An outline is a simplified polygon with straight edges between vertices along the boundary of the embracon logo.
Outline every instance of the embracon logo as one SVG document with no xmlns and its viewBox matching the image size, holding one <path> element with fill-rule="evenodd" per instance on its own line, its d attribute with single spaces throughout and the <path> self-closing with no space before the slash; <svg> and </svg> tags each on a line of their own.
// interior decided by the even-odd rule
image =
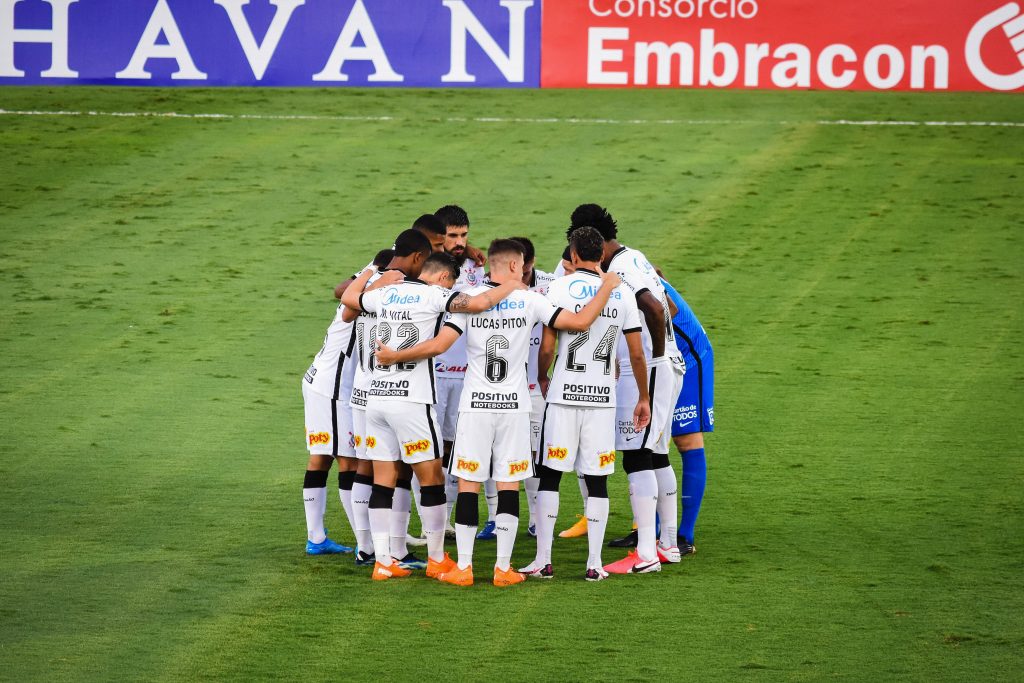
<svg viewBox="0 0 1024 683">
<path fill-rule="evenodd" d="M 1024 87 L 1024 18 L 1018 3 L 1010 2 L 982 17 L 971 29 L 967 37 L 965 47 L 965 56 L 968 67 L 974 77 L 985 86 L 997 90 L 1009 91 Z M 1000 74 L 989 68 L 982 55 L 982 43 L 989 33 L 1001 28 L 1023 68 L 1011 74 Z"/>
</svg>

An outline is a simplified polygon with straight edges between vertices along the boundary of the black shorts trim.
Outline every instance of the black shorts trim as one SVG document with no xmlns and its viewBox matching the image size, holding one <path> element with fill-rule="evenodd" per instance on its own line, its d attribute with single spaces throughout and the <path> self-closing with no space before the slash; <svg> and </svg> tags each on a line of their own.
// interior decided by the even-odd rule
<svg viewBox="0 0 1024 683">
<path fill-rule="evenodd" d="M 432 406 L 428 404 L 425 406 L 427 421 L 430 430 L 434 453 L 434 459 L 440 459 L 442 456 L 442 451 L 437 438 L 437 434 L 434 425 L 431 412 Z"/>
</svg>

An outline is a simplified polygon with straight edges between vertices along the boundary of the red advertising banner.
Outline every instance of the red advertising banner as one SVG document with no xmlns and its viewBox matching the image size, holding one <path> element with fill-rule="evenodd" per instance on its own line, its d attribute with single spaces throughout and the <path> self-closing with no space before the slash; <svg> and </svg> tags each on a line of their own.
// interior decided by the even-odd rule
<svg viewBox="0 0 1024 683">
<path fill-rule="evenodd" d="M 669 87 L 939 91 L 1019 91 L 1024 89 L 1024 11 L 1016 1 L 988 0 L 547 0 L 543 5 L 541 87 Z"/>
</svg>

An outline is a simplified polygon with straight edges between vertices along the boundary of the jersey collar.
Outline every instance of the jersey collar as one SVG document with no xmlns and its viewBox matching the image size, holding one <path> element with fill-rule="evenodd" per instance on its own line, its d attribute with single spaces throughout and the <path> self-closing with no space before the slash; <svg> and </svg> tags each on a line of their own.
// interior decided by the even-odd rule
<svg viewBox="0 0 1024 683">
<path fill-rule="evenodd" d="M 578 268 L 577 267 L 576 272 L 581 272 L 590 274 L 597 277 L 600 277 L 600 274 L 590 269 L 586 268 Z"/>
</svg>

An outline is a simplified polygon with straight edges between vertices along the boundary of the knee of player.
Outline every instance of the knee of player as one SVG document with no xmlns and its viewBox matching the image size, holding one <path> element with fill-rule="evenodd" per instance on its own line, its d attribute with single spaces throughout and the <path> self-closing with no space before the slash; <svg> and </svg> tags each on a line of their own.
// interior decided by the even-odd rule
<svg viewBox="0 0 1024 683">
<path fill-rule="evenodd" d="M 673 437 L 673 440 L 680 452 L 702 448 L 704 447 L 703 433 L 699 432 L 687 434 Z"/>
</svg>

